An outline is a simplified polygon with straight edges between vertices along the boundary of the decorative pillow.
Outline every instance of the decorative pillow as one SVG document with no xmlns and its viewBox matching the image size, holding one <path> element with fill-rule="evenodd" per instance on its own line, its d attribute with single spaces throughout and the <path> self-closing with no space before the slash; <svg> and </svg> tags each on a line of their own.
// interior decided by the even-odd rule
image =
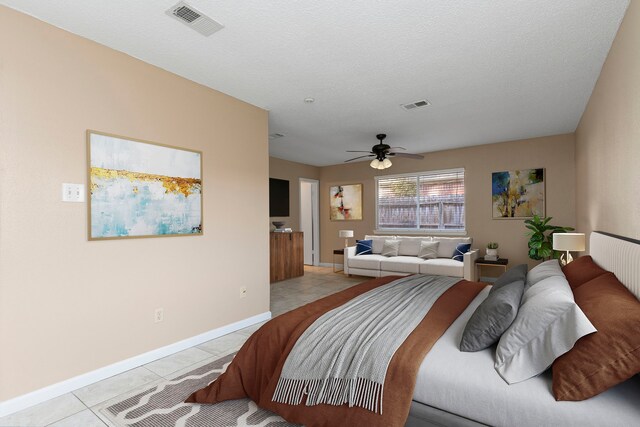
<svg viewBox="0 0 640 427">
<path fill-rule="evenodd" d="M 463 262 L 464 260 L 464 254 L 470 251 L 471 245 L 470 243 L 459 243 L 461 244 L 457 244 L 456 248 L 452 257 L 452 259 L 458 261 Z"/>
<path fill-rule="evenodd" d="M 554 276 L 558 276 L 564 278 L 564 274 L 563 274 L 559 263 L 557 259 L 553 259 L 541 263 L 536 266 L 530 270 L 527 276 L 526 282 L 525 291 L 530 287 L 543 280 L 550 277 Z"/>
<path fill-rule="evenodd" d="M 437 253 L 439 242 L 422 241 L 420 245 L 420 249 L 418 257 L 424 259 L 433 259 L 437 258 Z"/>
<path fill-rule="evenodd" d="M 512 323 L 516 317 L 524 290 L 524 281 L 526 274 L 526 264 L 524 270 L 519 266 L 504 273 L 496 283 L 501 282 L 493 286 L 487 297 L 478 307 L 472 315 L 465 327 L 460 345 L 460 351 L 471 352 L 477 351 L 487 348 L 496 343 L 504 332 Z M 516 271 L 509 274 L 512 270 Z"/>
<path fill-rule="evenodd" d="M 619 282 L 613 273 L 608 272 L 578 287 L 574 292 L 576 302 L 597 328 L 598 332 L 580 339 L 572 349 L 557 359 L 553 364 L 553 392 L 556 399 L 572 401 L 588 399 L 640 373 L 640 302 L 623 284 Z"/>
<path fill-rule="evenodd" d="M 385 240 L 381 253 L 381 255 L 389 257 L 398 256 L 399 247 L 400 245 L 400 241 L 398 240 Z"/>
<path fill-rule="evenodd" d="M 372 240 L 356 240 L 356 255 L 359 255 L 372 254 Z"/>
<path fill-rule="evenodd" d="M 493 284 L 492 291 L 503 286 L 511 283 L 515 281 L 521 280 L 525 283 L 528 268 L 527 264 L 520 264 L 508 270 L 499 277 Z"/>
<path fill-rule="evenodd" d="M 511 384 L 523 381 L 544 372 L 553 362 L 558 357 L 570 350 L 578 339 L 596 331 L 593 325 L 575 302 L 571 289 L 564 276 L 552 276 L 538 282 L 533 286 L 525 290 L 519 310 L 515 319 L 500 339 L 496 353 L 495 369 L 506 382 Z"/>
<path fill-rule="evenodd" d="M 566 277 L 569 284 L 574 290 L 581 285 L 603 274 L 607 273 L 607 271 L 598 266 L 593 260 L 591 256 L 582 256 L 562 268 L 562 272 Z"/>
</svg>

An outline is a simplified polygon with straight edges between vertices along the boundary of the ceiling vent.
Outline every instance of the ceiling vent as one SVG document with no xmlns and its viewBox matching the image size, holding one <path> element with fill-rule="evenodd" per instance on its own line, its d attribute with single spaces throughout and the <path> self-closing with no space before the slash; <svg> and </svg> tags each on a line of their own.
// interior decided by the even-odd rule
<svg viewBox="0 0 640 427">
<path fill-rule="evenodd" d="M 285 136 L 284 134 L 278 133 L 273 133 L 268 135 L 269 139 L 269 140 L 273 140 L 281 138 Z"/>
<path fill-rule="evenodd" d="M 417 101 L 411 103 L 403 104 L 401 104 L 401 107 L 406 110 L 413 110 L 417 108 L 424 107 L 431 105 L 431 103 L 425 99 Z"/>
<path fill-rule="evenodd" d="M 166 11 L 166 14 L 172 17 L 205 36 L 209 36 L 223 28 L 223 25 L 208 17 L 183 1 L 181 1 Z"/>
</svg>

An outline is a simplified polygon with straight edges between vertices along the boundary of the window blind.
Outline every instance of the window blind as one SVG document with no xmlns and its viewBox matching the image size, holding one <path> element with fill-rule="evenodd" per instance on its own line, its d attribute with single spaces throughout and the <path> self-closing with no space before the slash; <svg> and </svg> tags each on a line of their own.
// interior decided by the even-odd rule
<svg viewBox="0 0 640 427">
<path fill-rule="evenodd" d="M 376 177 L 377 197 L 376 201 L 377 219 L 377 229 L 384 230 L 394 230 L 465 231 L 465 220 L 464 169 L 423 172 L 416 174 Z"/>
</svg>

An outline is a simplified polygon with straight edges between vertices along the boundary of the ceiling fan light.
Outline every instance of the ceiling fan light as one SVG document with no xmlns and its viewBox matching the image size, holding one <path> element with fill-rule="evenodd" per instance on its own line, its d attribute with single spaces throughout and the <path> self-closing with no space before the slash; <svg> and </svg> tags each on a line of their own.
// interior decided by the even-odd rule
<svg viewBox="0 0 640 427">
<path fill-rule="evenodd" d="M 379 161 L 379 163 L 377 167 L 378 170 L 382 170 L 386 168 L 383 161 Z"/>
<path fill-rule="evenodd" d="M 380 161 L 377 159 L 375 159 L 371 161 L 370 166 L 375 169 L 378 169 L 380 164 Z"/>
<path fill-rule="evenodd" d="M 385 158 L 382 163 L 384 167 L 384 168 L 388 168 L 392 166 L 392 162 L 387 158 Z"/>
</svg>

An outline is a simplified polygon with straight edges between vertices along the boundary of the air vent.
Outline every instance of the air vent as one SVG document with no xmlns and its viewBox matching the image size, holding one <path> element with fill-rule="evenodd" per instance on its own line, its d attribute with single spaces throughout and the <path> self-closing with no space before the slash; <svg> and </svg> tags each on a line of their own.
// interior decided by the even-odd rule
<svg viewBox="0 0 640 427">
<path fill-rule="evenodd" d="M 165 13 L 205 36 L 209 36 L 223 28 L 223 25 L 208 17 L 185 2 L 181 1 L 167 11 Z"/>
<path fill-rule="evenodd" d="M 269 140 L 273 140 L 281 138 L 285 136 L 284 134 L 278 133 L 271 133 L 273 134 L 269 134 Z"/>
<path fill-rule="evenodd" d="M 423 100 L 416 101 L 411 103 L 403 104 L 401 106 L 403 109 L 408 110 L 412 110 L 421 107 L 423 107 L 431 105 L 429 101 L 423 99 Z"/>
</svg>

